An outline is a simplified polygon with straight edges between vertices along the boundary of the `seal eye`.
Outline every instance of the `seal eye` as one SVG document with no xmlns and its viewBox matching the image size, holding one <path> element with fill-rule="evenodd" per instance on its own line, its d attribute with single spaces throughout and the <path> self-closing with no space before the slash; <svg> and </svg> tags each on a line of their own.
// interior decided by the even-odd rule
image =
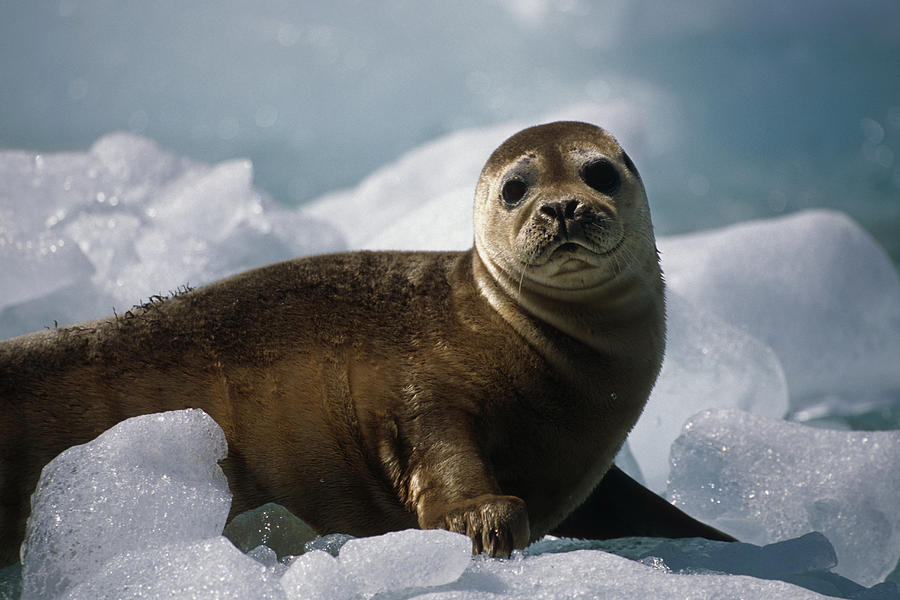
<svg viewBox="0 0 900 600">
<path fill-rule="evenodd" d="M 503 185 L 501 192 L 501 196 L 509 208 L 519 203 L 525 195 L 528 189 L 528 185 L 524 181 L 517 179 L 508 179 Z"/>
<path fill-rule="evenodd" d="M 618 172 L 611 162 L 607 159 L 601 158 L 585 165 L 581 171 L 581 176 L 585 183 L 592 188 L 602 193 L 607 194 L 614 192 L 619 186 L 620 182 L 620 177 Z"/>
</svg>

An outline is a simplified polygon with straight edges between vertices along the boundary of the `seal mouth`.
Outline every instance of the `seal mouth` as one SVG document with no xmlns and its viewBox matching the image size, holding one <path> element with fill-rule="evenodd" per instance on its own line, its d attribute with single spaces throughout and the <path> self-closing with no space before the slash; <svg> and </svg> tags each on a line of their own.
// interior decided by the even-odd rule
<svg viewBox="0 0 900 600">
<path fill-rule="evenodd" d="M 563 241 L 553 248 L 547 253 L 550 260 L 561 260 L 565 261 L 572 260 L 584 260 L 583 256 L 592 257 L 608 256 L 618 250 L 624 242 L 625 236 L 623 235 L 610 248 L 603 248 L 599 243 L 593 243 L 589 240 L 570 239 Z"/>
<path fill-rule="evenodd" d="M 565 213 L 552 220 L 545 214 L 539 213 L 519 230 L 514 247 L 514 259 L 520 269 L 544 278 L 608 268 L 613 255 L 623 247 L 626 236 L 624 224 L 611 215 L 600 214 L 598 209 L 582 205 L 580 214 L 577 206 L 569 219 Z M 554 209 L 563 210 L 568 207 L 560 208 L 553 204 Z"/>
<path fill-rule="evenodd" d="M 593 266 L 589 264 L 589 256 L 598 254 L 592 249 L 572 241 L 568 241 L 561 244 L 549 252 L 549 261 L 552 262 L 560 263 L 564 266 L 572 266 L 573 263 L 582 265 L 585 267 Z"/>
<path fill-rule="evenodd" d="M 554 265 L 556 275 L 566 274 L 598 268 L 597 258 L 601 255 L 595 249 L 590 247 L 586 241 L 581 243 L 571 240 L 560 243 L 547 253 L 547 263 Z"/>
</svg>

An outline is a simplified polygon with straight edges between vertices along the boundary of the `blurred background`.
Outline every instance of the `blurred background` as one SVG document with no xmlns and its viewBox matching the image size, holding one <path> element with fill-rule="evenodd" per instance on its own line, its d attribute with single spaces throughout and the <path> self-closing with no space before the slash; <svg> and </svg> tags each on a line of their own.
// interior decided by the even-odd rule
<svg viewBox="0 0 900 600">
<path fill-rule="evenodd" d="M 0 16 L 0 147 L 39 151 L 84 150 L 102 135 L 118 130 L 140 133 L 175 153 L 208 162 L 247 156 L 254 164 L 255 185 L 287 205 L 303 204 L 330 190 L 354 185 L 370 172 L 424 142 L 455 130 L 512 120 L 533 121 L 557 109 L 583 102 L 622 102 L 642 112 L 646 139 L 632 153 L 646 181 L 659 234 L 678 233 L 817 206 L 839 208 L 854 217 L 887 248 L 896 264 L 900 255 L 900 4 L 895 0 L 695 1 L 615 0 L 604 2 L 550 0 L 331 2 L 254 1 L 120 2 L 111 0 L 3 2 Z"/>
</svg>

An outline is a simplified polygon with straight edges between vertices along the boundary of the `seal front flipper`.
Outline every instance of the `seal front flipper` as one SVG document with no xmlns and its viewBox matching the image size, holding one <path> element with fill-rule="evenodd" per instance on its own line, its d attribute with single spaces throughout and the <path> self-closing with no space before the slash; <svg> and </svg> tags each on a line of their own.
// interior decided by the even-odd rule
<svg viewBox="0 0 900 600">
<path fill-rule="evenodd" d="M 689 516 L 661 497 L 639 484 L 613 464 L 603 479 L 584 503 L 550 533 L 555 536 L 585 539 L 608 539 L 632 536 L 660 537 L 669 538 L 700 537 L 717 541 L 738 541 L 734 538 Z"/>
<path fill-rule="evenodd" d="M 468 535 L 473 541 L 473 554 L 486 553 L 493 557 L 509 557 L 513 549 L 520 549 L 526 546 L 530 537 L 529 523 L 524 501 L 518 497 L 490 494 L 448 504 L 431 505 L 420 519 L 420 525 L 424 528 L 440 528 Z"/>
<path fill-rule="evenodd" d="M 443 414 L 439 416 L 443 432 L 440 440 L 423 440 L 415 445 L 410 464 L 409 488 L 407 496 L 422 529 L 443 529 L 467 535 L 472 539 L 473 554 L 487 553 L 493 557 L 508 557 L 514 549 L 524 548 L 530 542 L 530 526 L 525 502 L 516 496 L 504 495 L 483 459 L 476 443 L 473 428 L 467 427 L 465 419 L 455 415 Z M 435 427 L 429 424 L 424 431 L 436 431 Z"/>
</svg>

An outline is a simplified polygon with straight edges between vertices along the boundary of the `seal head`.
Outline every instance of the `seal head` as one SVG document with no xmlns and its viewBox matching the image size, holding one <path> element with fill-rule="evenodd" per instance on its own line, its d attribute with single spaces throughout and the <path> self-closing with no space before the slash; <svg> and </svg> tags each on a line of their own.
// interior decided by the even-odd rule
<svg viewBox="0 0 900 600">
<path fill-rule="evenodd" d="M 610 308 L 659 301 L 662 284 L 646 192 L 635 165 L 612 135 L 600 127 L 580 122 L 555 122 L 526 129 L 505 141 L 490 157 L 481 173 L 475 196 L 475 250 L 492 278 L 506 294 L 533 313 L 587 343 L 579 318 L 572 314 L 572 307 Z M 497 309 L 505 313 L 490 283 L 482 287 Z"/>
</svg>

